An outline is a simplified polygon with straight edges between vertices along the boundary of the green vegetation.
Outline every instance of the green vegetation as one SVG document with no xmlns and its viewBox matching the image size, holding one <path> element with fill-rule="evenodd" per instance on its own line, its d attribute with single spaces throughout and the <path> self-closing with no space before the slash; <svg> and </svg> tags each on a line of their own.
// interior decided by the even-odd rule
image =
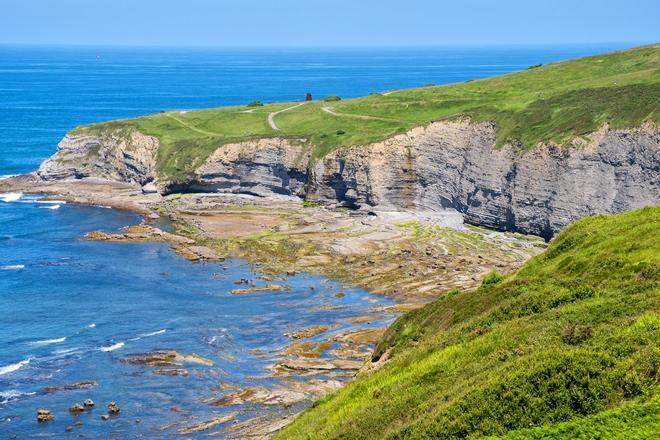
<svg viewBox="0 0 660 440">
<path fill-rule="evenodd" d="M 606 123 L 615 128 L 636 127 L 646 121 L 660 122 L 659 96 L 660 92 L 660 44 L 607 54 L 535 67 L 520 72 L 487 79 L 443 86 L 431 86 L 382 94 L 372 94 L 364 98 L 336 101 L 329 108 L 325 102 L 311 102 L 276 116 L 278 130 L 274 130 L 267 122 L 268 114 L 292 106 L 288 103 L 252 107 L 247 111 L 238 107 L 186 112 L 169 112 L 133 119 L 93 125 L 76 129 L 74 133 L 108 133 L 108 129 L 133 129 L 159 138 L 161 142 L 157 164 L 159 174 L 165 179 L 183 180 L 218 147 L 224 144 L 263 137 L 285 137 L 303 140 L 313 153 L 313 158 L 322 157 L 334 149 L 379 141 L 432 121 L 468 117 L 475 121 L 494 121 L 497 125 L 497 146 L 513 143 L 523 151 L 543 142 L 553 142 L 563 145 L 572 139 L 593 132 Z"/>
<path fill-rule="evenodd" d="M 502 275 L 496 272 L 492 272 L 488 274 L 487 274 L 482 281 L 482 286 L 488 286 L 496 284 L 503 280 L 504 278 Z"/>
<path fill-rule="evenodd" d="M 317 202 L 306 200 L 304 200 L 303 203 L 303 207 L 306 208 L 311 208 L 320 206 L 321 205 Z"/>
<path fill-rule="evenodd" d="M 341 97 L 335 95 L 331 95 L 324 98 L 325 103 L 326 102 L 336 102 L 341 100 Z"/>
<path fill-rule="evenodd" d="M 260 107 L 264 105 L 261 101 L 256 100 L 247 104 L 247 107 Z"/>
<path fill-rule="evenodd" d="M 374 352 L 374 361 L 386 355 L 390 359 L 376 371 L 364 373 L 345 388 L 321 400 L 280 433 L 278 439 L 344 438 L 348 439 L 455 438 L 492 436 L 498 438 L 655 438 L 660 434 L 658 379 L 660 355 L 660 206 L 612 216 L 597 216 L 578 221 L 556 237 L 545 252 L 529 261 L 519 271 L 471 292 L 454 291 L 423 308 L 403 316 L 390 327 Z"/>
</svg>

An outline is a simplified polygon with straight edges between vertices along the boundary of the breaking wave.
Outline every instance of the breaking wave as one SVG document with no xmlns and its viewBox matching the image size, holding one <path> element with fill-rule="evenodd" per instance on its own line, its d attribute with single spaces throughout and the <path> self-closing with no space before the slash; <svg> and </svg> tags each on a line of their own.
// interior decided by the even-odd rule
<svg viewBox="0 0 660 440">
<path fill-rule="evenodd" d="M 101 347 L 99 349 L 100 351 L 105 352 L 110 352 L 118 349 L 123 347 L 125 344 L 124 342 L 120 342 L 109 346 Z"/>
</svg>

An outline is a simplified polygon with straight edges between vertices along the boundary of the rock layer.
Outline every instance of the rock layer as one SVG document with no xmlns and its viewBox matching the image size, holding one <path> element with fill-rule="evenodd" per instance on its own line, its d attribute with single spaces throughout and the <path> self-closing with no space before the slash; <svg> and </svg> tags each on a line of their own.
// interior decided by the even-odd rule
<svg viewBox="0 0 660 440">
<path fill-rule="evenodd" d="M 606 127 L 563 148 L 548 143 L 522 154 L 512 145 L 495 149 L 496 126 L 492 123 L 472 123 L 468 121 L 436 122 L 376 144 L 339 149 L 316 161 L 312 161 L 305 147 L 282 139 L 263 139 L 221 146 L 198 168 L 187 182 L 157 182 L 162 192 L 217 192 L 240 193 L 262 196 L 295 196 L 318 202 L 369 211 L 431 211 L 456 210 L 470 223 L 550 237 L 574 220 L 588 215 L 619 212 L 660 203 L 660 132 L 652 125 L 626 130 L 611 130 Z M 159 142 L 156 138 L 134 132 L 100 137 L 86 136 L 67 136 L 58 146 L 58 153 L 43 164 L 36 173 L 43 180 L 77 179 L 85 177 L 95 177 L 144 185 L 156 179 L 156 156 Z"/>
<path fill-rule="evenodd" d="M 44 180 L 80 179 L 87 177 L 93 177 L 143 185 L 153 181 L 155 177 L 156 154 L 160 143 L 157 138 L 133 131 L 129 133 L 108 134 L 102 137 L 82 135 L 80 136 L 68 135 L 58 144 L 56 154 L 44 162 L 37 171 L 37 175 Z"/>
<path fill-rule="evenodd" d="M 339 201 L 350 207 L 376 209 L 411 209 L 429 211 L 451 208 L 461 212 L 467 222 L 503 230 L 512 230 L 550 237 L 576 219 L 593 214 L 619 212 L 660 203 L 660 134 L 655 127 L 647 126 L 630 130 L 602 130 L 563 149 L 553 145 L 541 145 L 529 152 L 520 155 L 513 146 L 495 149 L 496 126 L 490 123 L 472 124 L 465 121 L 432 124 L 369 147 L 354 147 L 337 151 L 327 156 L 314 167 L 307 197 L 319 201 Z"/>
</svg>

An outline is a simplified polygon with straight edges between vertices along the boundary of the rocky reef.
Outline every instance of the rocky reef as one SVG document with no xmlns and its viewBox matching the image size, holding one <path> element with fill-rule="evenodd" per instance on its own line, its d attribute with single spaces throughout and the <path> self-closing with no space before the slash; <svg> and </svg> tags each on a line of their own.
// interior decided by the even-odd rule
<svg viewBox="0 0 660 440">
<path fill-rule="evenodd" d="M 213 192 L 267 196 L 293 196 L 324 204 L 337 205 L 365 211 L 429 211 L 456 210 L 470 223 L 505 230 L 534 234 L 549 238 L 576 219 L 593 214 L 619 212 L 660 203 L 660 132 L 652 123 L 633 129 L 602 129 L 587 136 L 573 140 L 565 147 L 545 143 L 523 153 L 513 145 L 495 148 L 496 126 L 492 123 L 473 123 L 467 120 L 433 122 L 380 143 L 337 149 L 321 159 L 313 159 L 303 145 L 286 139 L 268 138 L 221 146 L 198 166 L 185 182 L 159 181 L 157 170 L 158 139 L 136 132 L 106 133 L 102 136 L 68 136 L 59 144 L 57 153 L 39 168 L 36 176 L 45 181 L 92 177 L 143 185 L 146 191 L 155 184 L 160 193 L 185 192 Z"/>
</svg>

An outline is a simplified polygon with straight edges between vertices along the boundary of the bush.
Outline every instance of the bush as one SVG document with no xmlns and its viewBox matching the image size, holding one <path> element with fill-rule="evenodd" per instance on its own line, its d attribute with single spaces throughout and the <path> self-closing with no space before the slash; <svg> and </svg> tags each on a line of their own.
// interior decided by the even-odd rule
<svg viewBox="0 0 660 440">
<path fill-rule="evenodd" d="M 316 207 L 320 206 L 320 204 L 316 202 L 307 200 L 304 200 L 303 203 L 303 207 L 305 208 L 309 208 Z"/>
<path fill-rule="evenodd" d="M 265 105 L 260 101 L 256 100 L 247 104 L 247 107 L 259 107 Z"/>
<path fill-rule="evenodd" d="M 339 136 L 344 135 L 346 132 L 343 130 L 337 130 L 336 134 Z"/>
<path fill-rule="evenodd" d="M 324 101 L 327 102 L 333 102 L 340 101 L 341 99 L 341 97 L 335 95 L 331 95 L 326 97 L 325 97 Z"/>
<path fill-rule="evenodd" d="M 489 286 L 494 285 L 500 282 L 504 279 L 503 275 L 500 274 L 496 272 L 492 272 L 488 274 L 487 274 L 483 280 L 482 282 L 482 286 Z"/>
</svg>

